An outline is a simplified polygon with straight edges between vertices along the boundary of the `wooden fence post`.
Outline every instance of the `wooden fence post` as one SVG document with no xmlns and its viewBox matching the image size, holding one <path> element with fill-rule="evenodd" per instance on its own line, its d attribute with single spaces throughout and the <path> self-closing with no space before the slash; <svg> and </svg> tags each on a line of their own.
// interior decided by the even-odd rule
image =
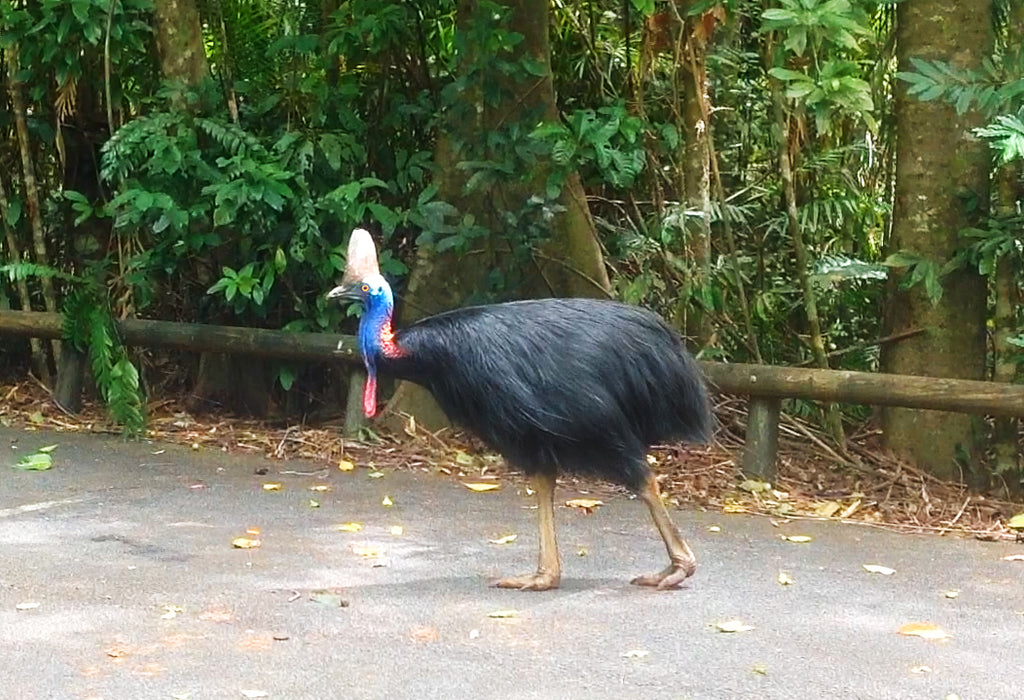
<svg viewBox="0 0 1024 700">
<path fill-rule="evenodd" d="M 742 471 L 745 476 L 772 483 L 777 475 L 778 429 L 780 416 L 781 400 L 777 398 L 750 397 L 749 403 Z"/>
<path fill-rule="evenodd" d="M 364 387 L 367 377 L 365 370 L 361 366 L 352 369 L 350 373 L 344 423 L 344 437 L 357 437 L 360 430 L 368 424 L 363 409 L 362 400 Z"/>
<path fill-rule="evenodd" d="M 86 354 L 76 349 L 71 342 L 64 342 L 61 346 L 53 395 L 55 403 L 62 409 L 71 414 L 76 414 L 82 409 L 82 395 L 87 358 Z"/>
</svg>

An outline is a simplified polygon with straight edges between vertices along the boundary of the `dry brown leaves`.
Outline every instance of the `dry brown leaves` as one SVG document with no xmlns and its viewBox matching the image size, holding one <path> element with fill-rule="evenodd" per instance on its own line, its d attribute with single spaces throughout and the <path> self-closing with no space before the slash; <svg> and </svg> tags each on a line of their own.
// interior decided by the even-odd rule
<svg viewBox="0 0 1024 700">
<path fill-rule="evenodd" d="M 664 497 L 673 504 L 688 503 L 726 513 L 752 513 L 784 520 L 836 520 L 907 532 L 960 533 L 984 539 L 1012 539 L 1015 535 L 1005 522 L 1022 508 L 968 491 L 963 485 L 942 481 L 889 456 L 877 446 L 877 434 L 867 431 L 849 435 L 845 449 L 839 451 L 817 429 L 785 415 L 780 428 L 779 476 L 773 484 L 738 480 L 735 460 L 742 451 L 746 414 L 745 400 L 724 396 L 715 409 L 721 427 L 709 447 L 679 446 L 657 448 L 649 460 L 660 475 Z M 208 450 L 261 455 L 273 460 L 306 459 L 348 471 L 369 466 L 375 472 L 384 467 L 407 468 L 450 475 L 472 489 L 492 489 L 499 459 L 482 451 L 472 440 L 453 433 L 429 433 L 410 421 L 402 435 L 385 435 L 374 444 L 345 440 L 338 423 L 309 427 L 219 415 L 191 415 L 175 402 L 165 400 L 150 403 L 147 438 Z M 68 432 L 117 433 L 100 405 L 89 403 L 77 417 L 64 414 L 37 383 L 26 381 L 0 386 L 0 424 L 29 429 L 45 429 Z M 562 484 L 598 495 L 615 489 L 566 478 Z"/>
</svg>

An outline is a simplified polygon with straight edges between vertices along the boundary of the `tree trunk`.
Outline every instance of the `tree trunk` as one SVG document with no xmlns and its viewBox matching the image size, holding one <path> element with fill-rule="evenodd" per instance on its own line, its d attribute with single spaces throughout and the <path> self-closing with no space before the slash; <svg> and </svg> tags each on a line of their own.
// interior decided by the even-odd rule
<svg viewBox="0 0 1024 700">
<path fill-rule="evenodd" d="M 50 264 L 41 212 L 41 206 L 31 149 L 31 143 L 26 118 L 26 111 L 19 81 L 16 74 L 20 71 L 17 47 L 12 45 L 7 50 L 8 74 L 8 86 L 22 164 L 23 186 L 28 217 L 32 233 L 34 260 L 36 264 L 46 266 Z M 57 312 L 57 295 L 51 277 L 40 277 L 40 283 L 46 310 L 52 312 Z M 52 346 L 55 360 L 60 356 L 60 340 L 52 340 Z"/>
<path fill-rule="evenodd" d="M 19 243 L 12 228 L 9 223 L 9 202 L 2 176 L 0 179 L 0 224 L 4 231 L 4 238 L 7 248 L 7 257 L 11 263 L 22 263 L 22 256 Z M 51 378 L 45 346 L 39 338 L 33 337 L 29 339 L 31 351 L 32 364 L 38 378 L 45 385 L 50 386 Z M 27 282 L 22 276 L 16 280 L 16 288 L 21 309 L 25 311 L 32 311 L 31 298 Z"/>
<path fill-rule="evenodd" d="M 154 3 L 155 36 L 162 74 L 165 79 L 182 84 L 187 87 L 195 87 L 208 77 L 210 73 L 204 45 L 199 14 L 195 0 L 164 0 Z"/>
<path fill-rule="evenodd" d="M 923 102 L 907 95 L 906 84 L 896 83 L 897 161 L 891 249 L 913 251 L 942 267 L 959 248 L 958 232 L 977 222 L 988 201 L 989 156 L 985 144 L 972 136 L 970 129 L 982 123 L 977 112 L 958 116 L 952 106 L 940 101 Z M 892 274 L 892 287 L 886 308 L 883 335 L 893 335 L 920 326 L 926 332 L 883 347 L 881 361 L 883 370 L 890 373 L 976 379 L 985 377 L 986 284 L 977 271 L 961 270 L 944 277 L 942 302 L 933 306 L 919 285 L 907 291 L 896 290 L 902 274 Z M 990 55 L 993 47 L 991 0 L 976 0 L 954 3 L 938 0 L 907 0 L 897 6 L 897 51 L 900 70 L 914 70 L 909 58 L 946 60 L 965 68 L 979 68 L 983 58 Z M 958 457 L 970 465 L 976 452 L 976 432 L 969 417 L 953 414 L 888 408 L 882 415 L 886 443 L 895 452 L 942 478 L 959 478 Z"/>
<path fill-rule="evenodd" d="M 436 180 L 440 199 L 454 204 L 463 216 L 470 214 L 492 234 L 466 255 L 438 254 L 422 248 L 418 253 L 399 314 L 402 323 L 460 305 L 474 295 L 484 295 L 490 271 L 507 267 L 515 256 L 509 255 L 510 239 L 499 234 L 508 227 L 502 220 L 502 213 L 519 211 L 534 195 L 544 192 L 548 171 L 541 163 L 527 180 L 517 179 L 519 172 L 485 190 L 467 193 L 464 188 L 471 174 L 456 167 L 486 142 L 486 135 L 517 123 L 527 132 L 540 120 L 556 120 L 558 115 L 551 74 L 548 33 L 548 0 L 511 0 L 502 4 L 511 11 L 508 29 L 523 34 L 523 40 L 516 48 L 515 58 L 529 57 L 545 68 L 542 76 L 499 76 L 498 104 L 486 102 L 477 88 L 462 91 L 459 104 L 449 107 L 434 155 L 440 171 Z M 515 271 L 522 283 L 507 296 L 608 296 L 610 285 L 594 226 L 579 177 L 573 173 L 563 185 L 557 203 L 564 209 L 548 222 L 550 237 Z M 389 412 L 412 413 L 419 424 L 429 429 L 444 425 L 448 422 L 426 391 L 407 383 L 400 384 L 389 406 Z M 459 1 L 457 30 L 469 39 L 469 27 L 478 10 L 478 0 Z M 478 48 L 467 45 L 467 54 L 459 57 L 459 70 L 467 72 L 478 58 Z"/>
</svg>

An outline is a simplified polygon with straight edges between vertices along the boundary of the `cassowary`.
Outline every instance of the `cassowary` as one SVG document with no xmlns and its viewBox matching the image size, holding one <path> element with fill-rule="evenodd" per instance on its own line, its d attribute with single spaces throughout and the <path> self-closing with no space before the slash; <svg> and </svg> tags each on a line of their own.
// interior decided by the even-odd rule
<svg viewBox="0 0 1024 700">
<path fill-rule="evenodd" d="M 327 297 L 362 301 L 365 308 L 358 330 L 358 342 L 367 373 L 362 409 L 368 417 L 376 413 L 378 371 L 427 387 L 450 419 L 468 429 L 532 478 L 538 502 L 540 552 L 537 573 L 500 579 L 495 586 L 542 591 L 559 586 L 561 571 L 554 525 L 553 492 L 559 471 L 598 476 L 625 486 L 643 498 L 668 551 L 670 564 L 663 572 L 635 577 L 631 583 L 663 589 L 675 587 L 696 570 L 695 556 L 670 520 L 645 455 L 650 444 L 675 440 L 704 441 L 713 427 L 709 399 L 698 368 L 677 337 L 657 316 L 645 310 L 615 302 L 584 299 L 541 299 L 462 308 L 429 317 L 396 331 L 392 328 L 393 299 L 391 289 L 379 272 L 376 251 L 369 233 L 359 228 L 351 233 L 344 279 Z"/>
</svg>

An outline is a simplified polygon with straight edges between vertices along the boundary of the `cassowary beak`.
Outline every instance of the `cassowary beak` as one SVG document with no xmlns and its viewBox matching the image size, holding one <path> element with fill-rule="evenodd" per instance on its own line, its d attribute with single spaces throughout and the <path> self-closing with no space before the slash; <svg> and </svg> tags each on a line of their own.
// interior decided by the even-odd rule
<svg viewBox="0 0 1024 700">
<path fill-rule="evenodd" d="M 360 290 L 360 286 L 358 282 L 343 282 L 342 284 L 334 288 L 326 294 L 327 299 L 339 299 L 353 301 L 359 301 L 362 297 Z"/>
</svg>

